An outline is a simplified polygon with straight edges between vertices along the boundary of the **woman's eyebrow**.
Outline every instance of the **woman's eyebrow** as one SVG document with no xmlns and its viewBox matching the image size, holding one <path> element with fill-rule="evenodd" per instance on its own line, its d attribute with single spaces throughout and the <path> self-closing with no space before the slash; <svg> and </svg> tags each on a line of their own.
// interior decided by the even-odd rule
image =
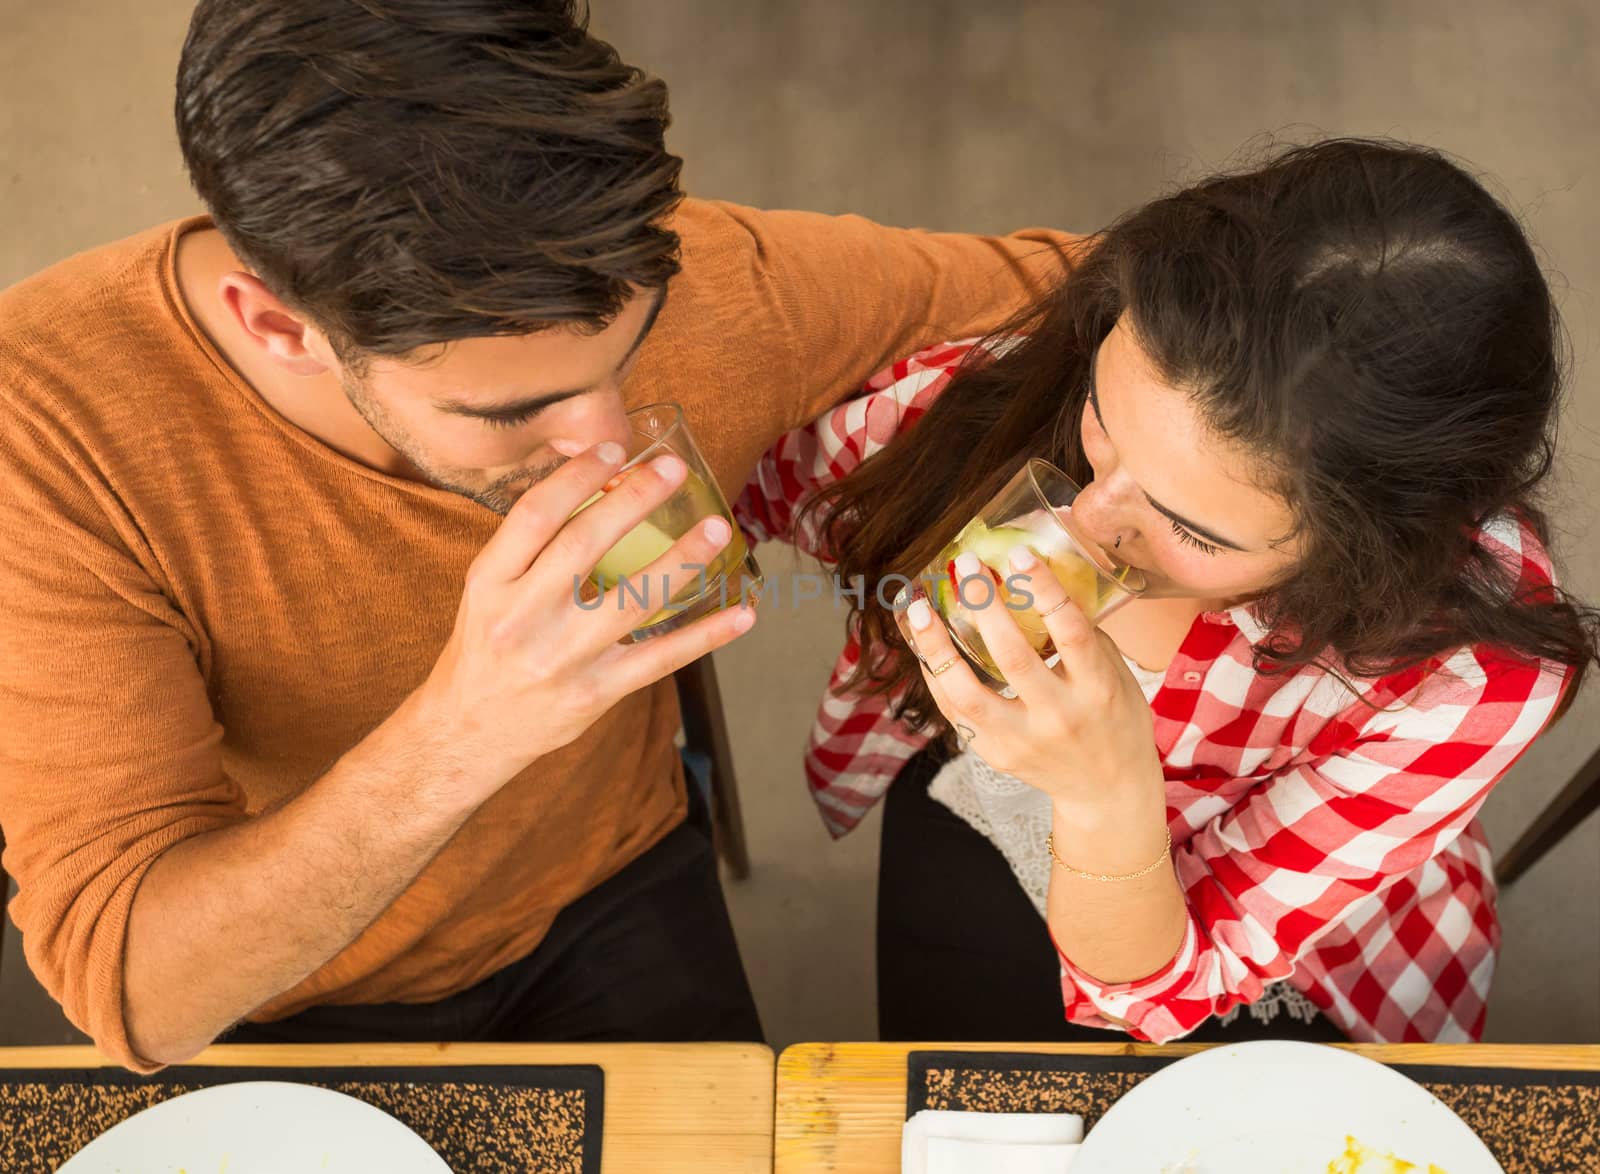
<svg viewBox="0 0 1600 1174">
<path fill-rule="evenodd" d="M 1157 501 L 1141 487 L 1141 491 L 1151 506 L 1168 519 L 1188 530 L 1198 537 L 1217 546 L 1237 552 L 1248 553 L 1247 548 L 1194 523 Z M 1089 377 L 1089 402 L 1102 431 L 1106 431 L 1104 419 L 1100 407 L 1097 388 L 1100 351 L 1097 347 L 1091 359 Z M 1106 438 L 1110 439 L 1108 430 Z"/>
</svg>

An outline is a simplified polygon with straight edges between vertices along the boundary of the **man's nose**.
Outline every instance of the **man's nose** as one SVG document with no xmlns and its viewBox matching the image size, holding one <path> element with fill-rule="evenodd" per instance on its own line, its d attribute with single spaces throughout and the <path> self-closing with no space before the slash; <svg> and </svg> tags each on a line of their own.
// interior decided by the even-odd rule
<svg viewBox="0 0 1600 1174">
<path fill-rule="evenodd" d="M 605 441 L 615 442 L 631 454 L 636 446 L 634 434 L 619 396 L 614 404 L 586 405 L 562 420 L 559 433 L 548 442 L 551 448 L 567 457 L 573 457 Z"/>
</svg>

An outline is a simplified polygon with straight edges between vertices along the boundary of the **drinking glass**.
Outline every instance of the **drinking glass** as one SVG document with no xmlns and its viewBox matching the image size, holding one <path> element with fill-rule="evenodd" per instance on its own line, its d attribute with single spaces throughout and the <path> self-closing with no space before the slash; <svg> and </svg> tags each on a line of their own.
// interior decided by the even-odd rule
<svg viewBox="0 0 1600 1174">
<path fill-rule="evenodd" d="M 612 488 L 632 471 L 666 452 L 673 453 L 686 463 L 687 477 L 668 499 L 648 515 L 602 557 L 589 579 L 601 593 L 615 589 L 616 594 L 597 606 L 618 606 L 633 602 L 662 607 L 625 639 L 634 643 L 671 632 L 716 611 L 759 596 L 764 577 L 723 494 L 698 449 L 679 405 L 661 402 L 628 412 L 630 431 L 629 458 L 606 488 Z M 693 528 L 712 515 L 720 515 L 732 527 L 731 541 L 702 568 L 693 565 L 697 578 L 668 599 L 663 575 L 644 576 L 641 572 Z"/>
<path fill-rule="evenodd" d="M 990 606 L 1005 606 L 1032 646 L 1052 668 L 1059 659 L 1044 621 L 1035 609 L 1028 576 L 1010 570 L 1009 553 L 1024 544 L 1048 567 L 1093 624 L 1146 590 L 1144 574 L 1122 563 L 1086 536 L 1072 518 L 1070 508 L 1080 489 L 1066 474 L 1042 458 L 1027 461 L 1005 487 L 949 542 L 916 582 L 900 590 L 892 604 L 899 627 L 913 649 L 917 643 L 905 611 L 917 597 L 926 598 L 950 634 L 954 644 L 980 681 L 1004 697 L 1013 698 L 1015 693 L 993 661 L 974 622 L 957 604 L 958 596 L 970 611 Z M 960 581 L 954 560 L 965 551 L 975 554 L 988 573 Z"/>
</svg>

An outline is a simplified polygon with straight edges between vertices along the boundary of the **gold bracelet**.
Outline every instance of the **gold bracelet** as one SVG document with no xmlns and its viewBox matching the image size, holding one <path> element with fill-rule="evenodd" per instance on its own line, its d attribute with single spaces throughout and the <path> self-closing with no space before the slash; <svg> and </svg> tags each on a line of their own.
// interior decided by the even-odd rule
<svg viewBox="0 0 1600 1174">
<path fill-rule="evenodd" d="M 1166 842 L 1161 856 L 1150 864 L 1136 872 L 1123 875 L 1099 874 L 1082 871 L 1069 865 L 1056 854 L 1053 843 L 1053 831 L 1047 835 L 1047 849 L 1055 864 L 1071 874 L 1080 878 L 1100 882 L 1117 882 L 1130 881 L 1141 878 L 1153 872 L 1170 861 L 1172 842 L 1170 825 L 1166 831 Z"/>
</svg>

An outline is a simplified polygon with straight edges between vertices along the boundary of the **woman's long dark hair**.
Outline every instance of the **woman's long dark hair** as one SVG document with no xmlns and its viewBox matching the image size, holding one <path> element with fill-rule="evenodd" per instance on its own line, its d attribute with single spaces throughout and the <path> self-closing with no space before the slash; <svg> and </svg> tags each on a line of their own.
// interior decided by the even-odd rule
<svg viewBox="0 0 1600 1174">
<path fill-rule="evenodd" d="M 992 359 L 979 349 L 910 433 L 812 501 L 841 578 L 915 575 L 1030 455 L 1055 459 L 1081 484 L 1092 478 L 1078 431 L 1093 352 L 1123 315 L 1165 383 L 1189 390 L 1210 428 L 1263 457 L 1296 518 L 1302 556 L 1287 578 L 1256 604 L 1270 636 L 1257 647 L 1258 670 L 1283 671 L 1314 662 L 1356 677 L 1398 672 L 1470 643 L 1584 669 L 1596 656 L 1600 619 L 1558 591 L 1517 592 L 1515 574 L 1473 539 L 1480 525 L 1515 510 L 1544 537 L 1549 531 L 1531 496 L 1552 465 L 1564 339 L 1548 285 L 1519 223 L 1474 178 L 1434 151 L 1381 141 L 1331 140 L 1285 150 L 1257 170 L 1209 178 L 1132 212 L 1080 245 L 1066 280 L 1002 332 L 1019 340 Z M 905 694 L 902 716 L 919 725 L 939 718 L 891 615 L 869 595 L 850 617 L 870 650 L 856 683 Z"/>
</svg>

